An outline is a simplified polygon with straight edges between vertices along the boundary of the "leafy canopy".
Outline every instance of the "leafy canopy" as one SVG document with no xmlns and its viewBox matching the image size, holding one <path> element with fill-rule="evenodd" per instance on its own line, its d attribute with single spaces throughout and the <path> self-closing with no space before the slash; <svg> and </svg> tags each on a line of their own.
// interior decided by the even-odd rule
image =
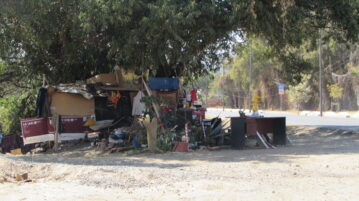
<svg viewBox="0 0 359 201">
<path fill-rule="evenodd" d="M 359 25 L 358 2 L 345 0 L 325 0 L 321 1 L 301 0 L 214 0 L 210 1 L 200 0 L 84 0 L 15 0 L 1 0 L 0 5 L 0 58 L 10 66 L 7 71 L 13 72 L 25 79 L 41 79 L 41 74 L 45 74 L 51 83 L 68 82 L 86 78 L 93 74 L 110 71 L 115 65 L 142 72 L 148 69 L 153 76 L 197 76 L 217 68 L 219 63 L 230 47 L 233 36 L 243 38 L 247 35 L 256 35 L 266 38 L 282 55 L 289 54 L 281 52 L 282 48 L 288 45 L 299 45 L 303 40 L 316 34 L 318 28 L 328 28 L 340 39 L 358 40 Z M 296 68 L 294 72 L 301 70 Z"/>
</svg>

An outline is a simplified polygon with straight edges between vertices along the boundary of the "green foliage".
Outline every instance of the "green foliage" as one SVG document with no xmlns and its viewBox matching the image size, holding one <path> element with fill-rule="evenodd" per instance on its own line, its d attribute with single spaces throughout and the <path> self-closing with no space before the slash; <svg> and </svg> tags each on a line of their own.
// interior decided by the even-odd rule
<svg viewBox="0 0 359 201">
<path fill-rule="evenodd" d="M 150 70 L 151 75 L 158 76 L 187 76 L 196 77 L 211 70 L 218 69 L 218 66 L 230 47 L 233 36 L 256 35 L 267 39 L 269 45 L 273 45 L 280 53 L 282 48 L 288 45 L 298 46 L 305 39 L 315 37 L 318 28 L 330 27 L 329 32 L 343 39 L 357 40 L 359 27 L 358 1 L 348 1 L 326 0 L 322 1 L 296 0 L 250 0 L 242 1 L 230 0 L 220 1 L 166 0 L 153 1 L 147 0 L 127 0 L 121 1 L 99 0 L 64 0 L 60 1 L 40 0 L 29 1 L 25 0 L 2 0 L 0 4 L 0 58 L 9 63 L 11 70 L 20 76 L 30 79 L 34 76 L 45 74 L 50 83 L 69 82 L 86 78 L 94 74 L 109 71 L 116 65 L 129 69 L 144 71 Z"/>
<path fill-rule="evenodd" d="M 220 94 L 228 98 L 233 104 L 236 107 L 244 108 L 244 102 L 247 102 L 248 96 L 253 96 L 252 92 L 256 89 L 260 89 L 262 95 L 269 94 L 271 100 L 275 97 L 271 93 L 272 89 L 276 87 L 276 83 L 283 79 L 283 76 L 279 76 L 279 71 L 283 69 L 283 62 L 277 57 L 273 48 L 269 46 L 268 41 L 261 39 L 250 38 L 250 43 L 241 44 L 237 48 L 237 54 L 224 63 L 224 72 L 219 72 L 211 86 L 211 95 Z M 250 87 L 250 70 L 249 63 L 251 50 L 252 52 L 252 64 L 253 68 L 252 73 L 252 84 Z"/>
<path fill-rule="evenodd" d="M 35 110 L 34 106 L 36 101 L 36 97 L 34 91 L 30 91 L 30 92 L 19 95 L 15 95 L 0 99 L 0 123 L 2 126 L 2 130 L 6 135 L 15 134 L 20 135 L 20 119 L 24 118 L 33 117 L 35 114 Z"/>
<path fill-rule="evenodd" d="M 153 107 L 153 104 L 157 104 L 160 105 L 164 103 L 164 101 L 160 98 L 152 95 L 150 96 L 144 96 L 141 100 L 145 105 L 146 106 L 146 110 L 144 114 L 144 116 L 148 116 L 147 115 L 150 117 L 150 121 L 152 121 L 153 118 L 156 117 L 156 114 Z"/>
<path fill-rule="evenodd" d="M 318 37 L 318 27 L 326 30 L 327 36 L 337 40 L 357 41 L 359 29 L 358 1 L 334 0 L 313 1 L 309 0 L 225 0 L 221 1 L 175 0 L 125 0 L 121 1 L 107 0 L 63 0 L 59 1 L 45 0 L 1 0 L 0 5 L 0 75 L 0 95 L 2 102 L 1 121 L 6 123 L 8 133 L 13 132 L 19 118 L 29 114 L 28 108 L 33 107 L 33 102 L 24 97 L 16 99 L 11 97 L 39 87 L 44 74 L 51 85 L 86 79 L 92 75 L 111 71 L 115 65 L 139 72 L 150 71 L 151 76 L 184 76 L 192 79 L 218 69 L 222 61 L 228 54 L 236 39 L 241 41 L 247 38 L 257 37 L 264 38 L 266 42 L 264 46 L 254 40 L 254 76 L 257 76 L 252 86 L 273 86 L 272 80 L 276 79 L 276 65 L 280 69 L 284 69 L 283 73 L 288 81 L 298 83 L 302 73 L 313 67 L 296 54 L 297 49 L 291 50 L 292 46 L 297 47 L 305 41 L 315 42 Z M 248 50 L 246 45 L 237 47 L 241 56 L 236 58 L 225 67 L 229 73 L 221 77 L 216 75 L 215 85 L 236 90 L 236 97 L 248 96 L 249 87 L 248 70 Z M 268 53 L 274 55 L 284 65 L 277 65 L 278 61 L 270 59 L 266 61 Z M 225 92 L 227 98 L 234 90 Z M 5 104 L 5 100 L 12 100 Z M 6 111 L 12 113 L 7 116 Z"/>
<path fill-rule="evenodd" d="M 172 151 L 173 143 L 174 143 L 173 139 L 176 134 L 173 132 L 167 129 L 166 128 L 165 133 L 160 132 L 157 137 L 157 146 L 160 150 L 165 151 Z"/>
<path fill-rule="evenodd" d="M 348 70 L 354 78 L 355 79 L 359 80 L 359 64 L 357 65 L 352 64 L 354 63 L 349 63 L 347 66 Z"/>
<path fill-rule="evenodd" d="M 334 84 L 326 86 L 328 87 L 330 97 L 334 99 L 338 99 L 342 97 L 343 95 L 343 88 L 338 85 L 340 84 Z"/>
<path fill-rule="evenodd" d="M 162 112 L 161 110 L 161 123 L 163 124 L 164 128 L 170 129 L 176 125 L 177 118 L 176 116 L 176 112 L 173 108 L 167 107 L 166 106 Z"/>
<path fill-rule="evenodd" d="M 303 104 L 307 103 L 310 99 L 312 96 L 312 90 L 308 83 L 310 79 L 310 76 L 308 75 L 304 75 L 303 78 L 302 82 L 296 85 L 291 85 L 289 86 L 289 90 L 287 91 L 289 99 L 289 100 L 292 104 L 296 105 L 297 109 L 300 110 Z"/>
</svg>

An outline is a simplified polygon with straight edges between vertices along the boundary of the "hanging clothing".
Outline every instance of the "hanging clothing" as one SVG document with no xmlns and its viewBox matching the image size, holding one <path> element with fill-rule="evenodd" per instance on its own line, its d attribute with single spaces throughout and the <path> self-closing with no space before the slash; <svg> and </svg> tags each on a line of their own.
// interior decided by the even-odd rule
<svg viewBox="0 0 359 201">
<path fill-rule="evenodd" d="M 46 117 L 50 116 L 49 100 L 48 99 L 47 89 L 45 88 L 40 88 L 40 90 L 39 90 L 36 102 L 36 107 L 35 112 L 36 110 L 36 116 L 39 117 Z"/>
<path fill-rule="evenodd" d="M 142 115 L 146 108 L 145 104 L 142 101 L 141 103 L 141 99 L 145 96 L 142 91 L 139 91 L 135 97 L 134 96 L 132 111 L 132 116 L 137 116 Z"/>
<path fill-rule="evenodd" d="M 186 96 L 186 100 L 187 102 L 191 102 L 191 97 L 190 93 L 187 93 Z"/>
<path fill-rule="evenodd" d="M 190 93 L 191 99 L 192 104 L 193 102 L 197 101 L 197 92 L 194 88 Z"/>
</svg>

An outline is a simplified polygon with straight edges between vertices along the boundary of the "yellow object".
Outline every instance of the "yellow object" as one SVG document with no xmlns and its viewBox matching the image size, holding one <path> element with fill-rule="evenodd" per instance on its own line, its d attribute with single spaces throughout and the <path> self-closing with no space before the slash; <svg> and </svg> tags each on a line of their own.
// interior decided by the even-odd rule
<svg viewBox="0 0 359 201">
<path fill-rule="evenodd" d="M 55 92 L 50 95 L 51 101 L 50 107 L 52 115 L 53 114 L 66 115 L 87 116 L 94 115 L 95 113 L 95 103 L 94 98 L 90 99 L 87 99 L 82 96 L 83 95 L 58 92 Z"/>
<path fill-rule="evenodd" d="M 261 105 L 261 99 L 260 95 L 256 94 L 255 94 L 252 99 L 252 110 L 254 111 L 258 111 Z"/>
<path fill-rule="evenodd" d="M 96 122 L 93 118 L 89 118 L 91 119 L 88 119 L 84 125 L 85 126 L 92 126 L 96 124 Z"/>
<path fill-rule="evenodd" d="M 12 150 L 9 152 L 14 155 L 21 155 L 22 153 L 20 148 Z"/>
</svg>

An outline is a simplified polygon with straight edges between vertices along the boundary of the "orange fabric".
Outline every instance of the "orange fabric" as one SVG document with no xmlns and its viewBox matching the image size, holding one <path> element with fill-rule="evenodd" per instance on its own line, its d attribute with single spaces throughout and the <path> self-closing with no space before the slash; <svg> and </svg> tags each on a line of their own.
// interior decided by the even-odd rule
<svg viewBox="0 0 359 201">
<path fill-rule="evenodd" d="M 120 92 L 117 92 L 116 95 L 113 91 L 111 98 L 112 103 L 114 104 L 114 108 L 118 107 L 117 106 L 118 101 L 121 99 L 121 95 Z"/>
</svg>

